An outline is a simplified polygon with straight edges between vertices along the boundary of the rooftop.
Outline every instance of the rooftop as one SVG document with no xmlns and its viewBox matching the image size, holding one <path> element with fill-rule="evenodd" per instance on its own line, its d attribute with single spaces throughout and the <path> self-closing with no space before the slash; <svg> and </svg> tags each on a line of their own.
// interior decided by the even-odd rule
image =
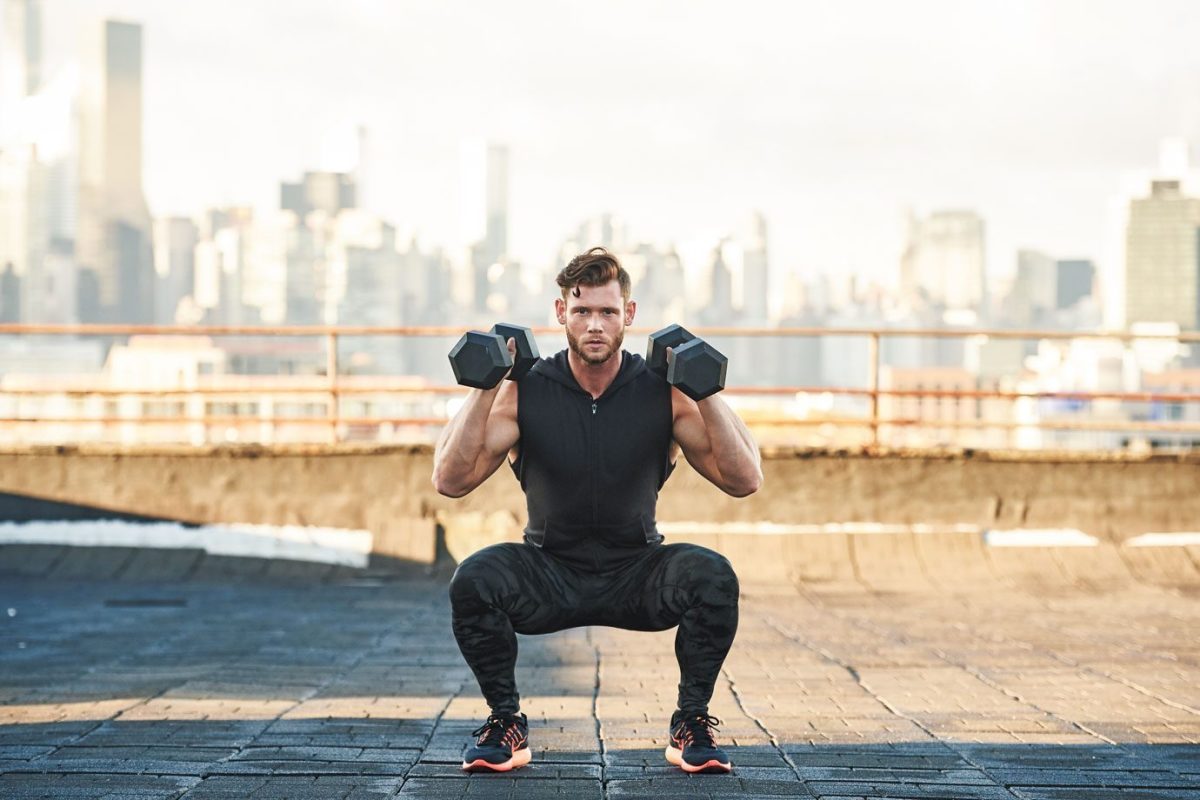
<svg viewBox="0 0 1200 800">
<path fill-rule="evenodd" d="M 30 548 L 21 554 L 27 574 L 0 578 L 0 794 L 5 797 L 278 798 L 640 797 L 1021 798 L 1194 798 L 1200 777 L 1200 604 L 1194 588 L 1169 589 L 1133 584 L 1102 592 L 1051 584 L 997 592 L 995 585 L 951 594 L 920 586 L 894 593 L 763 585 L 744 575 L 741 628 L 711 705 L 736 767 L 732 776 L 684 776 L 661 757 L 677 678 L 671 632 L 642 634 L 594 627 L 521 640 L 519 679 L 534 752 L 532 766 L 506 776 L 463 776 L 458 769 L 461 747 L 487 712 L 451 635 L 444 574 L 365 572 L 325 565 L 197 556 L 179 551 Z"/>
</svg>

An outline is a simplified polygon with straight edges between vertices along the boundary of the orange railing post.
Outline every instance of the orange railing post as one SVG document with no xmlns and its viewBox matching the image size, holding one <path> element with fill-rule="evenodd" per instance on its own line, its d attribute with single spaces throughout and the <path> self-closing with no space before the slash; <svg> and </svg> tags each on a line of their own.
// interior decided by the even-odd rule
<svg viewBox="0 0 1200 800">
<path fill-rule="evenodd" d="M 879 443 L 879 378 L 880 356 L 880 334 L 876 331 L 869 333 L 868 346 L 868 385 L 870 393 L 870 428 L 871 434 L 870 443 L 872 447 L 877 447 Z"/>
<path fill-rule="evenodd" d="M 336 331 L 330 330 L 326 336 L 326 375 L 329 388 L 329 403 L 327 414 L 330 424 L 330 438 L 332 443 L 336 444 L 339 439 L 339 429 L 340 405 L 338 391 L 338 337 Z"/>
</svg>

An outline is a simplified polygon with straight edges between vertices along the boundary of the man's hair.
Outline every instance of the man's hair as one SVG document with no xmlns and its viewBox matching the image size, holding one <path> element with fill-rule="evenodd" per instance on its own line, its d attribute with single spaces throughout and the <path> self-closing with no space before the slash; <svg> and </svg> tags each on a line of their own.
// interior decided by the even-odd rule
<svg viewBox="0 0 1200 800">
<path fill-rule="evenodd" d="M 597 287 L 604 286 L 613 280 L 618 280 L 623 301 L 628 301 L 631 295 L 631 279 L 626 270 L 621 266 L 617 257 L 603 247 L 594 247 L 574 257 L 556 277 L 556 283 L 560 286 L 564 302 L 569 291 L 575 296 L 579 296 L 579 286 Z"/>
</svg>

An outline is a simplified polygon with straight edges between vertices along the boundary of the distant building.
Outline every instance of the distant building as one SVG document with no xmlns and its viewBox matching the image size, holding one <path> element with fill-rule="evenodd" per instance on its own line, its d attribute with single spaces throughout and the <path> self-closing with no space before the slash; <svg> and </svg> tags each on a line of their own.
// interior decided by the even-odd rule
<svg viewBox="0 0 1200 800">
<path fill-rule="evenodd" d="M 3 270 L 0 274 L 0 322 L 9 323 L 21 322 L 21 278 L 16 274 L 13 264 L 10 262 L 4 265 Z"/>
<path fill-rule="evenodd" d="M 751 216 L 743 231 L 739 233 L 738 240 L 742 249 L 742 268 L 740 278 L 740 316 L 743 324 L 756 327 L 765 326 L 768 321 L 770 301 L 768 245 L 767 224 L 765 217 L 759 212 L 754 212 Z"/>
<path fill-rule="evenodd" d="M 703 324 L 710 325 L 731 324 L 734 314 L 733 297 L 733 278 L 731 269 L 726 257 L 729 253 L 731 242 L 724 238 L 711 252 L 707 273 L 709 286 L 708 302 L 698 310 L 698 316 Z"/>
<path fill-rule="evenodd" d="M 4 0 L 2 29 L 3 38 L 0 42 L 0 110 L 36 92 L 41 82 L 41 0 Z"/>
<path fill-rule="evenodd" d="M 359 211 L 343 214 L 338 220 L 335 237 L 331 242 L 331 263 L 335 265 L 331 272 L 344 274 L 344 287 L 337 314 L 339 323 L 353 325 L 395 326 L 400 323 L 403 281 L 402 260 L 396 248 L 396 232 L 394 227 L 371 214 Z"/>
<path fill-rule="evenodd" d="M 879 412 L 881 418 L 897 420 L 901 423 L 887 427 L 885 441 L 891 445 L 918 447 L 956 445 L 1001 447 L 1007 445 L 1008 431 L 1001 426 L 992 430 L 976 426 L 982 419 L 1002 423 L 1011 419 L 1010 401 L 991 399 L 984 401 L 974 397 L 942 396 L 941 393 L 974 392 L 979 388 L 976 377 L 965 369 L 952 367 L 924 367 L 902 368 L 884 366 L 880 373 L 880 388 L 884 390 L 915 393 L 900 395 L 888 394 L 880 397 Z"/>
<path fill-rule="evenodd" d="M 984 221 L 973 211 L 939 211 L 924 218 L 910 217 L 907 243 L 900 265 L 900 286 L 905 300 L 912 308 L 933 307 L 954 310 L 979 311 L 983 306 L 985 293 Z"/>
<path fill-rule="evenodd" d="M 348 173 L 326 172 L 306 172 L 300 181 L 295 183 L 281 183 L 280 202 L 281 209 L 294 212 L 302 222 L 312 211 L 321 211 L 330 216 L 335 216 L 340 211 L 357 207 L 356 196 L 356 189 L 353 176 Z"/>
<path fill-rule="evenodd" d="M 460 189 L 460 233 L 468 254 L 470 281 L 470 296 L 476 313 L 488 312 L 498 301 L 490 298 L 495 290 L 488 276 L 497 274 L 492 265 L 508 261 L 509 191 L 509 148 L 502 143 L 471 141 L 462 143 L 460 155 L 461 184 Z"/>
<path fill-rule="evenodd" d="M 159 324 L 175 324 L 178 305 L 186 297 L 195 295 L 195 252 L 198 241 L 198 228 L 192 220 L 180 216 L 155 220 L 154 249 L 154 263 L 156 279 L 155 322 Z"/>
<path fill-rule="evenodd" d="M 142 26 L 108 20 L 87 35 L 80 90 L 79 208 L 76 247 L 80 267 L 92 273 L 99 296 L 80 311 L 84 321 L 95 312 L 107 319 L 139 323 L 153 321 L 154 277 L 151 248 L 151 221 L 142 189 Z"/>
<path fill-rule="evenodd" d="M 1056 305 L 1057 310 L 1066 310 L 1072 308 L 1083 299 L 1094 295 L 1095 291 L 1094 285 L 1096 270 L 1092 260 L 1057 260 Z"/>
<path fill-rule="evenodd" d="M 1125 296 L 1125 320 L 1127 325 L 1139 322 L 1175 322 L 1184 330 L 1196 330 L 1200 322 L 1200 198 L 1185 196 L 1179 180 L 1156 180 L 1151 183 L 1149 196 L 1131 200 L 1125 239 Z"/>
</svg>

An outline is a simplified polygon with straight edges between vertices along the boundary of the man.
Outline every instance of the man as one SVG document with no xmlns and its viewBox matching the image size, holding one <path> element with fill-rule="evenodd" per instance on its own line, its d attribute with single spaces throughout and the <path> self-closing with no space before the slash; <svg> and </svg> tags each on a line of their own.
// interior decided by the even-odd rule
<svg viewBox="0 0 1200 800">
<path fill-rule="evenodd" d="M 759 451 L 749 431 L 728 405 L 716 395 L 695 402 L 647 368 L 644 359 L 621 349 L 625 331 L 637 313 L 629 276 L 613 255 L 599 247 L 575 257 L 557 277 L 562 296 L 554 301 L 558 322 L 565 327 L 569 348 L 539 362 L 518 382 L 503 381 L 491 390 L 472 389 L 458 415 L 446 426 L 435 451 L 433 481 L 438 493 L 459 498 L 479 486 L 506 458 L 526 495 L 529 519 L 523 543 L 493 544 L 461 562 L 450 584 L 454 634 L 492 712 L 465 753 L 463 768 L 469 771 L 506 771 L 529 763 L 527 716 L 521 713 L 514 674 L 517 652 L 516 634 L 542 634 L 588 624 L 658 632 L 678 625 L 675 648 L 681 676 L 677 709 L 671 719 L 667 760 L 690 772 L 729 772 L 729 758 L 715 743 L 708 702 L 737 628 L 738 581 L 725 557 L 691 544 L 664 545 L 654 523 L 657 493 L 673 470 L 680 451 L 700 474 L 730 495 L 741 497 L 757 491 L 762 479 Z"/>
</svg>

